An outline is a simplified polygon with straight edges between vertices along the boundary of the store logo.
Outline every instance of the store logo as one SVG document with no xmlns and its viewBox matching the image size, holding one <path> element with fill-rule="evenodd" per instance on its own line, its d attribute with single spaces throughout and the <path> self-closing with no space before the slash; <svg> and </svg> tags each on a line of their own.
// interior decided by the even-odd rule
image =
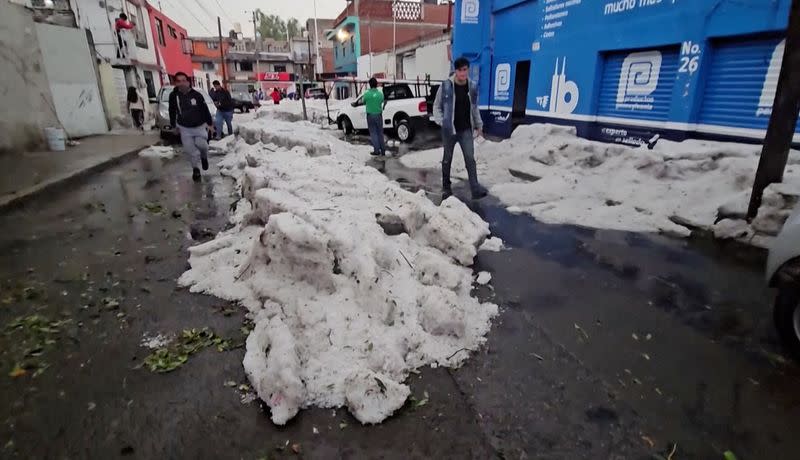
<svg viewBox="0 0 800 460">
<path fill-rule="evenodd" d="M 461 10 L 461 24 L 477 24 L 478 22 L 480 2 L 479 0 L 463 0 Z"/>
<path fill-rule="evenodd" d="M 511 113 L 509 112 L 493 111 L 490 113 L 494 118 L 495 123 L 501 124 L 507 122 L 510 117 Z"/>
<path fill-rule="evenodd" d="M 550 98 L 549 96 L 538 96 L 540 97 L 536 97 L 536 103 L 542 107 L 543 108 L 547 108 Z"/>
<path fill-rule="evenodd" d="M 624 60 L 620 74 L 616 105 L 616 109 L 639 110 L 652 110 L 654 101 L 652 94 L 657 89 L 663 57 L 660 51 L 648 51 L 629 54 Z"/>
<path fill-rule="evenodd" d="M 494 99 L 504 101 L 509 99 L 509 95 L 511 75 L 511 67 L 509 63 L 502 63 L 497 65 L 495 75 Z"/>
<path fill-rule="evenodd" d="M 554 113 L 572 113 L 577 106 L 579 98 L 579 89 L 576 82 L 566 80 L 566 58 L 564 56 L 560 75 L 559 72 L 559 60 L 557 57 L 554 74 L 552 78 L 551 91 L 549 98 L 550 105 L 549 112 Z"/>
<path fill-rule="evenodd" d="M 774 101 L 777 89 L 777 84 L 781 68 L 785 45 L 785 39 L 778 44 L 773 52 L 765 77 L 763 84 L 758 107 L 756 111 L 756 116 L 771 116 Z"/>
</svg>

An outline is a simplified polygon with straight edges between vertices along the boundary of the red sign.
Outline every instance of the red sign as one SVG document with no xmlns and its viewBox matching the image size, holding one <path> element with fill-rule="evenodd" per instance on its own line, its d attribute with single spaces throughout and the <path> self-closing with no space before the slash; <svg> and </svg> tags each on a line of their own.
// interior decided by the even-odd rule
<svg viewBox="0 0 800 460">
<path fill-rule="evenodd" d="M 291 81 L 291 74 L 287 72 L 263 72 L 258 74 L 259 78 L 259 81 Z"/>
</svg>

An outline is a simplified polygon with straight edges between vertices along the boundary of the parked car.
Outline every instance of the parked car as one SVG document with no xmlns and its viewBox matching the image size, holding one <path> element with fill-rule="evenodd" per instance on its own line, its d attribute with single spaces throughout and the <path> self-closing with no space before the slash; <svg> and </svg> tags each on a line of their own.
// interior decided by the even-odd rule
<svg viewBox="0 0 800 460">
<path fill-rule="evenodd" d="M 251 94 L 244 92 L 236 92 L 231 94 L 235 105 L 234 109 L 239 111 L 243 113 L 249 112 L 251 110 L 255 110 L 256 107 L 260 105 L 254 102 Z"/>
<path fill-rule="evenodd" d="M 767 279 L 771 287 L 777 288 L 778 291 L 774 306 L 773 315 L 775 324 L 780 340 L 790 354 L 796 359 L 800 360 L 800 205 L 799 203 L 790 216 L 786 221 L 782 230 L 773 242 L 769 252 L 766 270 Z"/>
<path fill-rule="evenodd" d="M 158 97 L 158 108 L 156 116 L 156 125 L 160 131 L 161 138 L 165 140 L 171 140 L 178 136 L 177 131 L 170 126 L 169 107 L 169 97 L 175 87 L 173 86 L 164 86 L 159 90 Z M 203 88 L 193 88 L 203 95 L 205 101 L 213 118 L 216 113 L 216 108 L 208 93 Z"/>
<path fill-rule="evenodd" d="M 430 115 L 427 97 L 415 97 L 408 84 L 392 84 L 383 87 L 385 101 L 383 113 L 384 123 L 384 131 L 388 130 L 396 134 L 399 140 L 403 142 L 411 142 L 418 129 L 429 124 Z M 363 98 L 363 94 L 349 104 L 344 104 L 337 118 L 337 126 L 347 134 L 368 129 Z"/>
<path fill-rule="evenodd" d="M 310 88 L 305 91 L 305 99 L 326 99 L 327 95 L 324 88 Z"/>
</svg>

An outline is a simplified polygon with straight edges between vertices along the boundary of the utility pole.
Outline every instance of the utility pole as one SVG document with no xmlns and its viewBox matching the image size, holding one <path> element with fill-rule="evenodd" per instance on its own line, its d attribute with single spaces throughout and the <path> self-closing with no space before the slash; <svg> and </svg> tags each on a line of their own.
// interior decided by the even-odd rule
<svg viewBox="0 0 800 460">
<path fill-rule="evenodd" d="M 396 80 L 397 66 L 396 41 L 397 25 L 396 18 L 397 20 L 396 1 L 394 0 L 392 2 L 393 29 L 393 56 L 395 71 L 393 72 L 395 81 Z M 388 73 L 388 67 L 387 70 Z"/>
<path fill-rule="evenodd" d="M 307 42 L 308 53 L 307 62 L 309 71 L 308 72 L 309 76 L 309 80 L 314 81 L 315 79 L 315 72 L 313 68 L 311 66 L 311 45 L 310 34 L 306 30 Z"/>
<path fill-rule="evenodd" d="M 315 73 L 322 73 L 321 70 L 323 66 L 322 64 L 322 60 L 320 55 L 319 46 L 320 41 L 318 31 L 317 17 L 317 13 L 316 0 L 313 0 L 314 18 L 314 27 L 315 49 Z"/>
<path fill-rule="evenodd" d="M 227 75 L 225 63 L 224 50 L 223 38 L 222 37 L 221 20 L 218 16 L 218 37 L 219 41 L 220 61 L 220 65 L 222 73 L 223 82 L 223 86 L 227 89 L 228 85 L 227 84 Z"/>
<path fill-rule="evenodd" d="M 300 93 L 301 100 L 303 113 L 303 119 L 308 120 L 306 103 L 305 96 L 305 92 L 304 84 L 305 80 L 306 72 L 301 72 L 301 76 Z M 307 65 L 310 64 L 310 38 L 308 44 L 308 49 L 309 53 L 307 63 Z M 306 31 L 306 32 L 308 36 L 308 32 Z"/>
<path fill-rule="evenodd" d="M 793 0 L 790 7 L 789 18 L 781 70 L 779 75 L 774 103 L 757 170 L 747 215 L 748 220 L 752 220 L 757 214 L 761 203 L 764 190 L 770 184 L 782 181 L 800 110 L 800 0 Z"/>
<path fill-rule="evenodd" d="M 257 91 L 261 89 L 260 72 L 260 58 L 259 45 L 260 41 L 258 36 L 257 23 L 257 11 L 253 11 L 254 38 L 254 51 L 256 63 L 256 68 L 255 78 L 257 87 L 256 90 Z"/>
</svg>

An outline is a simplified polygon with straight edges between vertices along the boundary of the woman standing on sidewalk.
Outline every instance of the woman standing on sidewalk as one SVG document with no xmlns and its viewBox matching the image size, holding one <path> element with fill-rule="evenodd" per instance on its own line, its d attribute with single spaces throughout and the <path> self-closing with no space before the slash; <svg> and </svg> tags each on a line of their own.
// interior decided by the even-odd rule
<svg viewBox="0 0 800 460">
<path fill-rule="evenodd" d="M 129 112 L 130 112 L 133 119 L 134 127 L 140 130 L 144 131 L 144 111 L 145 109 L 143 100 L 138 93 L 135 87 L 128 87 L 127 103 Z"/>
</svg>

